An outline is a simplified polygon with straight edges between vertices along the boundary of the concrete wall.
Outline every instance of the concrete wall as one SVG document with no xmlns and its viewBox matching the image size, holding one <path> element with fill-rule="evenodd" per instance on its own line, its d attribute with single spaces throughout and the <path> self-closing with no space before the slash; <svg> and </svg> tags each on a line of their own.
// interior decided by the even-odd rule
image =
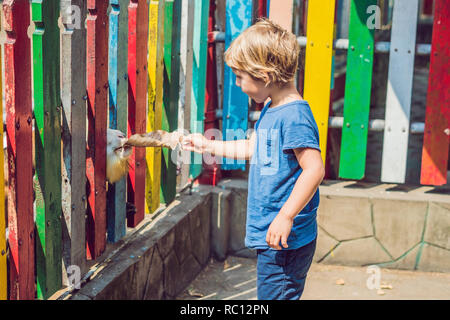
<svg viewBox="0 0 450 320">
<path fill-rule="evenodd" d="M 362 266 L 375 264 L 381 267 L 414 270 L 445 272 L 450 272 L 450 196 L 447 190 L 442 190 L 445 194 L 433 193 L 434 188 L 430 187 L 411 188 L 410 190 L 396 188 L 396 185 L 384 184 L 363 184 L 350 181 L 329 181 L 320 186 L 321 197 L 318 213 L 318 241 L 314 261 L 319 263 L 355 266 Z M 246 180 L 226 179 L 217 186 L 231 191 L 230 206 L 230 239 L 228 253 L 240 256 L 251 256 L 255 253 L 245 249 L 244 243 L 245 229 L 245 211 L 247 195 L 247 184 Z"/>
<path fill-rule="evenodd" d="M 65 297 L 65 299 L 93 299 L 97 300 L 110 299 L 172 299 L 182 291 L 198 274 L 209 262 L 211 248 L 210 233 L 212 198 L 211 188 L 200 189 L 190 195 L 186 194 L 179 197 L 153 221 L 141 224 L 135 232 L 135 236 L 113 256 L 99 265 L 97 270 L 79 290 Z"/>
<path fill-rule="evenodd" d="M 60 295 L 65 299 L 172 299 L 182 292 L 208 263 L 211 256 L 221 261 L 229 255 L 255 257 L 255 252 L 244 247 L 247 195 L 247 181 L 242 179 L 224 179 L 217 187 L 201 186 L 178 197 L 173 203 L 154 219 L 144 221 L 133 233 L 122 247 L 100 264 L 78 292 Z M 318 263 L 360 266 L 376 264 L 382 267 L 426 271 L 450 272 L 450 195 L 434 193 L 430 186 L 407 190 L 400 190 L 393 185 L 383 184 L 363 184 L 350 181 L 326 181 L 320 187 L 321 201 L 318 214 L 318 241 L 314 261 Z"/>
</svg>

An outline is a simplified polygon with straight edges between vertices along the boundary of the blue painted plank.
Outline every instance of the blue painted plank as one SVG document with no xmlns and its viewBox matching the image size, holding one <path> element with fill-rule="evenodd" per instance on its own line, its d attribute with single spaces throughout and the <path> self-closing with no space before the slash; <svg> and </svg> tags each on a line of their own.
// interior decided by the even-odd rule
<svg viewBox="0 0 450 320">
<path fill-rule="evenodd" d="M 127 63 L 128 43 L 128 6 L 129 0 L 110 0 L 111 9 L 109 17 L 109 69 L 108 73 L 109 91 L 109 128 L 119 130 L 126 134 L 127 130 L 127 111 L 128 89 Z M 107 196 L 107 241 L 114 243 L 121 239 L 126 233 L 126 178 L 124 177 L 113 185 L 109 185 Z"/>
<path fill-rule="evenodd" d="M 224 71 L 223 116 L 223 140 L 235 140 L 246 139 L 245 134 L 248 128 L 248 104 L 249 98 L 240 88 L 236 86 L 236 78 L 230 67 L 225 64 Z M 226 5 L 226 20 L 225 43 L 226 50 L 236 37 L 251 25 L 252 19 L 252 2 L 246 2 L 235 0 L 227 0 Z M 245 170 L 245 160 L 236 160 L 223 158 L 222 170 L 234 170 L 238 169 Z"/>
</svg>

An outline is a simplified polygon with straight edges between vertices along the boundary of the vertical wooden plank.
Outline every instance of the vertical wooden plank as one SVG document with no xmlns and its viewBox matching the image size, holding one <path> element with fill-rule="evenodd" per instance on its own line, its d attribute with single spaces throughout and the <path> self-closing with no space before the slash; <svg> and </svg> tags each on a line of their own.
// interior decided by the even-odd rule
<svg viewBox="0 0 450 320">
<path fill-rule="evenodd" d="M 381 178 L 382 182 L 400 183 L 404 183 L 406 172 L 407 154 L 413 79 L 416 38 L 416 32 L 419 0 L 397 0 L 394 5 L 393 22 L 392 26 L 387 91 L 384 135 L 383 146 Z"/>
<path fill-rule="evenodd" d="M 128 89 L 128 106 L 129 110 L 128 119 L 128 135 L 139 133 L 144 133 L 146 129 L 146 101 L 147 85 L 148 81 L 147 76 L 147 52 L 148 30 L 148 5 L 146 0 L 132 0 L 129 6 L 129 37 L 128 60 Z M 128 176 L 128 202 L 134 203 L 136 209 L 136 213 L 128 217 L 127 221 L 128 227 L 134 227 L 145 218 L 145 179 L 146 173 L 145 160 L 146 152 L 145 148 L 135 148 L 132 155 L 132 160 L 135 164 L 131 169 Z M 159 197 L 159 187 L 158 189 L 158 199 Z"/>
<path fill-rule="evenodd" d="M 217 72 L 217 84 L 218 104 L 217 108 L 223 111 L 223 92 L 224 84 L 223 86 L 224 76 L 224 63 L 225 41 L 221 42 L 215 42 L 215 48 L 216 54 L 215 59 Z M 225 33 L 226 21 L 226 0 L 216 0 L 215 19 L 215 30 L 221 32 Z M 222 119 L 218 119 L 219 123 L 221 123 Z M 264 2 L 267 0 L 260 0 Z"/>
<path fill-rule="evenodd" d="M 225 64 L 224 71 L 223 116 L 222 128 L 224 140 L 234 140 L 245 139 L 245 133 L 248 127 L 248 97 L 240 88 L 236 86 L 236 77 L 229 66 Z M 225 43 L 226 50 L 236 37 L 251 25 L 252 19 L 252 3 L 233 0 L 226 1 L 226 20 Z M 238 169 L 245 170 L 245 160 L 235 160 L 223 158 L 222 170 L 233 170 Z"/>
<path fill-rule="evenodd" d="M 304 95 L 304 99 L 308 101 L 319 129 L 319 133 L 320 145 L 323 162 L 326 163 L 326 158 L 328 125 L 330 98 L 330 83 L 332 76 L 332 65 L 335 16 L 335 0 L 330 0 L 318 1 L 310 0 L 308 4 L 307 35 L 307 42 L 305 66 Z"/>
<path fill-rule="evenodd" d="M 109 128 L 120 130 L 121 132 L 126 133 L 127 131 L 128 113 L 127 111 L 128 101 L 128 10 L 129 0 L 110 0 L 110 4 L 111 8 L 109 16 L 109 67 L 108 72 L 109 94 Z M 109 185 L 107 195 L 107 225 L 108 241 L 115 243 L 126 234 L 126 207 L 127 185 L 126 176 L 115 183 Z"/>
<path fill-rule="evenodd" d="M 64 218 L 62 222 L 63 256 L 64 270 L 73 265 L 79 266 L 82 275 L 86 272 L 86 228 L 85 224 L 86 184 L 86 84 L 86 32 L 84 26 L 84 22 L 86 18 L 86 0 L 60 0 L 63 29 L 61 31 L 61 97 L 63 109 L 62 114 L 62 137 L 63 151 L 62 174 L 62 210 Z M 63 277 L 67 284 L 67 277 Z"/>
<path fill-rule="evenodd" d="M 103 0 L 87 0 L 87 6 L 88 12 L 86 24 L 87 30 L 87 82 L 88 110 L 88 133 L 86 159 L 86 174 L 88 182 L 87 230 L 87 259 L 94 259 L 102 254 L 106 246 L 106 136 L 107 132 L 108 92 L 108 19 L 107 12 L 108 2 Z"/>
<path fill-rule="evenodd" d="M 329 110 L 329 114 L 332 113 L 332 107 L 334 102 L 335 84 L 335 55 L 336 51 L 334 47 L 333 46 L 332 55 L 331 80 L 330 91 Z M 337 1 L 335 7 L 334 22 L 333 39 L 333 43 L 335 42 L 337 33 L 337 21 L 338 7 L 337 5 L 339 1 Z M 331 164 L 331 162 L 328 158 L 328 160 L 325 164 L 325 177 L 329 177 L 332 169 Z M 332 147 L 330 143 L 327 143 L 326 149 L 325 153 L 329 155 L 332 151 Z M 327 135 L 327 141 L 330 137 L 330 133 L 329 132 Z"/>
<path fill-rule="evenodd" d="M 344 113 L 344 124 L 342 130 L 341 149 L 339 167 L 339 177 L 351 179 L 360 179 L 364 178 L 366 157 L 369 116 L 372 78 L 374 47 L 374 29 L 370 30 L 367 26 L 367 8 L 372 5 L 376 5 L 377 0 L 353 0 L 350 7 L 349 36 L 349 47 L 347 55 L 347 66 L 345 92 Z"/>
<path fill-rule="evenodd" d="M 192 47 L 194 20 L 194 1 L 186 0 L 182 0 L 181 26 L 180 45 L 180 58 L 181 62 L 180 71 L 180 94 L 178 116 L 178 128 L 186 133 L 188 133 L 190 129 L 191 107 L 192 65 L 193 67 L 193 51 Z M 189 178 L 190 162 L 191 153 L 187 151 L 182 151 L 180 160 L 178 163 L 181 168 L 180 172 L 179 187 L 182 188 L 186 186 Z"/>
<path fill-rule="evenodd" d="M 10 255 L 9 260 L 9 287 L 11 300 L 30 300 L 35 298 L 35 237 L 33 213 L 33 195 L 32 158 L 29 153 L 32 148 L 32 110 L 31 87 L 31 47 L 27 32 L 30 21 L 30 7 L 28 1 L 3 1 L 4 27 L 6 33 L 6 40 L 4 45 L 5 61 L 5 99 L 7 140 L 8 144 L 8 179 L 9 183 L 8 194 L 8 218 Z"/>
<path fill-rule="evenodd" d="M 295 30 L 293 30 L 294 12 L 294 0 L 282 0 L 273 2 L 269 9 L 269 19 L 279 25 L 283 28 L 287 30 L 295 33 Z M 265 106 L 263 102 L 260 106 L 261 108 Z"/>
<path fill-rule="evenodd" d="M 267 1 L 268 0 L 254 0 L 257 1 L 257 18 L 263 17 L 267 17 L 268 6 Z M 255 2 L 254 3 L 255 5 Z"/>
<path fill-rule="evenodd" d="M 32 39 L 33 49 L 33 76 L 34 112 L 36 121 L 35 136 L 35 153 L 36 173 L 35 177 L 36 209 L 36 227 L 37 231 L 36 252 L 37 295 L 38 299 L 46 299 L 62 287 L 62 251 L 61 214 L 62 210 L 61 203 L 62 199 L 61 190 L 61 128 L 60 124 L 61 112 L 59 49 L 60 42 L 59 35 L 58 18 L 60 13 L 58 0 L 53 2 L 32 0 L 32 17 L 35 27 Z"/>
<path fill-rule="evenodd" d="M 144 133 L 146 129 L 146 109 L 147 77 L 147 58 L 148 24 L 148 5 L 146 1 L 140 0 L 130 2 L 129 11 L 129 31 L 128 66 L 129 84 L 128 101 L 129 114 L 128 117 L 128 135 L 139 133 Z M 129 227 L 134 227 L 145 218 L 145 177 L 146 173 L 145 160 L 146 152 L 145 148 L 135 148 L 132 155 L 135 166 L 131 168 L 128 177 L 128 202 L 134 203 L 136 207 L 136 213 L 128 217 L 127 223 Z"/>
<path fill-rule="evenodd" d="M 164 63 L 165 67 L 164 78 L 163 114 L 162 121 L 162 129 L 169 132 L 177 130 L 178 118 L 179 84 L 180 70 L 180 44 L 181 22 L 181 0 L 166 1 L 164 28 Z M 176 192 L 176 175 L 177 171 L 174 151 L 164 147 L 162 151 L 161 174 L 161 203 L 170 203 L 175 198 Z"/>
<path fill-rule="evenodd" d="M 205 106 L 205 116 L 204 127 L 205 135 L 208 139 L 212 138 L 213 134 L 219 127 L 219 122 L 215 115 L 218 108 L 218 103 L 217 90 L 218 84 L 217 79 L 216 56 L 216 42 L 208 40 L 206 79 Z M 201 184 L 207 184 L 214 185 L 221 179 L 221 172 L 216 161 L 216 157 L 211 156 L 203 161 L 203 171 L 198 179 Z M 210 1 L 209 11 L 208 34 L 211 34 L 215 28 L 215 19 L 216 7 L 215 0 Z"/>
<path fill-rule="evenodd" d="M 299 3 L 300 11 L 298 16 L 299 22 L 299 29 L 297 35 L 298 36 L 306 36 L 307 14 L 307 7 L 306 9 L 307 0 L 298 0 L 301 2 Z M 297 78 L 297 89 L 299 93 L 303 96 L 304 92 L 304 73 L 305 55 L 303 50 L 305 49 L 301 48 L 300 58 L 299 65 L 299 69 L 297 73 L 298 77 Z"/>
<path fill-rule="evenodd" d="M 294 7 L 294 0 L 280 0 L 275 2 L 273 2 L 269 9 L 269 19 L 279 25 L 283 28 L 289 31 L 293 31 Z M 260 106 L 261 108 L 265 106 L 263 102 Z"/>
<path fill-rule="evenodd" d="M 269 14 L 269 19 L 275 22 L 288 31 L 292 31 L 293 13 L 293 0 L 277 0 L 279 1 L 274 1 L 270 7 Z"/>
<path fill-rule="evenodd" d="M 163 91 L 164 57 L 163 53 L 164 47 L 164 24 L 165 0 L 156 1 L 152 0 L 149 5 L 148 46 L 148 102 L 147 125 L 147 131 L 154 131 L 162 128 L 162 103 Z M 146 176 L 146 193 L 145 197 L 146 203 L 146 212 L 151 213 L 158 209 L 160 202 L 161 161 L 161 147 L 156 148 L 148 148 L 146 156 L 146 163 L 147 167 Z"/>
<path fill-rule="evenodd" d="M 0 300 L 7 300 L 7 278 L 6 239 L 6 232 L 5 199 L 5 194 L 4 190 L 5 186 L 4 181 L 4 156 L 3 139 L 4 135 L 3 126 L 3 122 L 0 128 L 0 137 L 1 141 L 0 156 Z M 2 52 L 0 48 L 0 51 L 0 115 L 2 115 L 2 123 L 3 121 L 3 95 L 2 68 Z M 1 16 L 0 18 L 0 24 L 2 21 Z"/>
<path fill-rule="evenodd" d="M 351 0 L 344 0 L 342 1 L 338 1 L 338 5 L 337 24 L 338 25 L 337 38 L 342 39 L 348 39 L 349 35 L 348 35 L 350 28 L 349 30 L 350 16 L 350 4 Z"/>
<path fill-rule="evenodd" d="M 295 35 L 299 36 L 301 31 L 302 13 L 302 1 L 300 0 L 293 0 L 292 19 L 292 31 Z"/>
<path fill-rule="evenodd" d="M 394 0 L 385 0 L 386 4 L 385 11 L 386 19 L 386 23 L 384 24 L 390 24 L 392 23 L 393 15 Z"/>
<path fill-rule="evenodd" d="M 209 1 L 195 1 L 194 25 L 193 46 L 193 67 L 191 111 L 191 133 L 204 133 L 204 121 L 206 78 L 207 46 L 208 19 L 209 15 Z M 191 158 L 190 177 L 195 180 L 200 174 L 202 170 L 202 155 L 197 153 L 192 153 Z M 251 19 L 251 9 L 250 11 L 250 21 Z"/>
<path fill-rule="evenodd" d="M 447 174 L 450 137 L 450 69 L 450 44 L 448 40 L 448 36 L 450 31 L 450 7 L 447 1 L 443 0 L 436 0 L 435 6 L 430 67 L 427 98 L 427 103 L 425 123 L 424 141 L 422 153 L 421 178 L 421 184 L 440 185 L 447 183 Z"/>
<path fill-rule="evenodd" d="M 433 14 L 433 10 L 434 0 L 423 0 L 422 9 L 422 14 L 425 15 L 431 15 Z"/>
<path fill-rule="evenodd" d="M 252 3 L 253 3 L 252 14 L 252 24 L 257 23 L 258 19 L 264 17 L 268 17 L 267 14 L 267 0 L 253 0 Z M 262 110 L 264 106 L 264 102 L 260 103 L 256 103 L 253 99 L 250 99 L 250 102 L 249 107 L 251 111 L 260 111 Z M 217 62 L 218 64 L 222 61 L 218 60 Z M 223 57 L 223 52 L 222 55 Z"/>
</svg>

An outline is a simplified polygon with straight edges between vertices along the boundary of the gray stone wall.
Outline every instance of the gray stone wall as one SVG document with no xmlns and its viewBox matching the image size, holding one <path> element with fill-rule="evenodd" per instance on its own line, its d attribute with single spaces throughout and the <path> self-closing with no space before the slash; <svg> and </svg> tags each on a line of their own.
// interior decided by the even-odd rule
<svg viewBox="0 0 450 320">
<path fill-rule="evenodd" d="M 136 236 L 132 239 L 114 255 L 99 265 L 96 271 L 79 291 L 68 296 L 69 299 L 90 299 L 101 300 L 132 299 L 136 300 L 149 299 L 173 299 L 190 283 L 209 262 L 211 249 L 210 234 L 212 199 L 210 187 L 193 193 L 180 196 L 154 220 L 145 224 L 134 231 Z"/>
<path fill-rule="evenodd" d="M 428 193 L 431 187 L 424 187 L 408 191 L 391 190 L 391 185 L 379 185 L 369 188 L 350 189 L 352 182 L 341 182 L 334 185 L 320 187 L 322 192 L 318 216 L 319 231 L 318 240 L 318 247 L 315 257 L 315 261 L 321 263 L 363 266 L 376 264 L 380 267 L 413 270 L 450 272 L 450 195 Z"/>
<path fill-rule="evenodd" d="M 363 184 L 350 181 L 326 181 L 320 188 L 320 203 L 318 213 L 318 240 L 314 261 L 318 263 L 356 266 L 377 265 L 381 267 L 412 270 L 450 272 L 450 195 L 446 194 L 434 193 L 434 187 L 420 187 L 409 190 L 402 190 L 391 184 Z M 255 253 L 245 249 L 244 243 L 245 231 L 245 213 L 247 193 L 245 180 L 226 179 L 219 183 L 219 187 L 230 190 L 235 198 L 230 200 L 231 217 L 229 254 L 241 256 L 251 256 Z"/>
<path fill-rule="evenodd" d="M 247 196 L 247 181 L 242 179 L 223 179 L 217 187 L 200 186 L 190 194 L 182 194 L 160 214 L 150 221 L 144 221 L 122 247 L 100 264 L 79 291 L 63 296 L 70 299 L 172 299 L 182 292 L 209 262 L 211 256 L 221 261 L 229 255 L 255 257 L 255 251 L 244 246 Z M 377 265 L 381 267 L 425 271 L 450 272 L 450 194 L 444 194 L 432 187 L 421 187 L 404 190 L 390 184 L 365 184 L 348 181 L 325 181 L 320 187 L 321 197 L 318 214 L 318 240 L 314 261 L 318 263 L 360 266 Z"/>
</svg>

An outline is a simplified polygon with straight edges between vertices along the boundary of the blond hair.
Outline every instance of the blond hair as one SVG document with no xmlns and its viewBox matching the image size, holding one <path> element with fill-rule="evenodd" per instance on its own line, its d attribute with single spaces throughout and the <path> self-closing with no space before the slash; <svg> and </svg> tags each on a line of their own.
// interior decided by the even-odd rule
<svg viewBox="0 0 450 320">
<path fill-rule="evenodd" d="M 225 62 L 233 69 L 246 72 L 256 79 L 264 81 L 266 86 L 272 83 L 277 85 L 281 85 L 293 80 L 297 70 L 300 48 L 295 35 L 268 19 L 262 18 L 256 23 L 244 31 L 235 39 L 234 39 L 225 53 Z"/>
</svg>

